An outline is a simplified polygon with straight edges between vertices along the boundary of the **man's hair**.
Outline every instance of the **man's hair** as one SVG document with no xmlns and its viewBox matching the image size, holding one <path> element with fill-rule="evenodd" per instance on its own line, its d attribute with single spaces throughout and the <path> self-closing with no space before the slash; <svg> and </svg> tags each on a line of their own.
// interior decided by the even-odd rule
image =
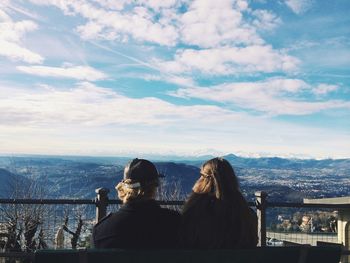
<svg viewBox="0 0 350 263">
<path fill-rule="evenodd" d="M 154 164 L 148 160 L 135 158 L 128 163 L 125 167 L 124 172 L 124 179 L 115 187 L 118 193 L 118 197 L 125 203 L 131 201 L 143 200 L 152 199 L 155 197 L 156 189 L 159 183 L 159 174 Z"/>
<path fill-rule="evenodd" d="M 117 184 L 116 189 L 117 190 L 119 199 L 123 201 L 123 203 L 134 201 L 152 199 L 155 197 L 157 186 L 157 184 L 152 184 L 142 187 L 139 185 L 136 187 L 130 187 L 136 183 L 131 180 L 132 179 L 126 179 Z"/>
</svg>

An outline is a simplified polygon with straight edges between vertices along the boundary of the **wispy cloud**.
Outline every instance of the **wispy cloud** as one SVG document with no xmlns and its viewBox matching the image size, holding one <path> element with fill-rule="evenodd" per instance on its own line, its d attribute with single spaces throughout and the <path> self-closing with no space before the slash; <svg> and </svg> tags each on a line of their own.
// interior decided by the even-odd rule
<svg viewBox="0 0 350 263">
<path fill-rule="evenodd" d="M 285 3 L 293 12 L 299 15 L 300 14 L 304 13 L 311 8 L 312 4 L 312 0 L 286 0 Z"/>
<path fill-rule="evenodd" d="M 202 119 L 203 123 L 218 123 L 224 119 L 229 119 L 233 120 L 241 116 L 215 106 L 198 105 L 188 106 L 178 106 L 153 97 L 147 97 L 138 99 L 134 99 L 123 96 L 109 89 L 99 87 L 87 82 L 83 82 L 73 88 L 64 90 L 60 90 L 46 86 L 28 94 L 22 90 L 13 91 L 10 97 L 3 95 L 1 98 L 1 123 L 13 120 L 13 124 L 24 122 L 29 125 L 31 124 L 38 125 L 42 123 L 72 123 L 78 125 L 98 126 L 102 125 L 119 124 L 132 124 L 157 125 L 187 121 L 190 122 L 198 119 Z"/>
<path fill-rule="evenodd" d="M 172 75 L 153 75 L 148 74 L 144 75 L 139 75 L 135 77 L 146 79 L 144 80 L 151 81 L 160 81 L 169 83 L 184 87 L 195 87 L 196 85 L 195 81 L 192 78 L 188 77 L 184 77 Z"/>
<path fill-rule="evenodd" d="M 152 69 L 157 71 L 161 71 L 161 68 L 160 68 L 153 64 L 146 61 L 144 61 L 131 55 L 120 52 L 109 47 L 105 45 L 100 44 L 93 41 L 90 41 L 91 44 L 97 47 L 109 52 L 117 55 L 128 59 L 138 64 L 147 68 Z"/>
<path fill-rule="evenodd" d="M 336 134 L 332 131 L 281 123 L 264 118 L 254 117 L 244 113 L 231 111 L 217 106 L 199 105 L 185 106 L 177 105 L 152 97 L 133 99 L 119 94 L 110 89 L 100 87 L 84 82 L 70 89 L 44 88 L 35 89 L 28 93 L 26 90 L 9 88 L 12 92 L 11 96 L 7 96 L 6 87 L 0 87 L 0 125 L 2 132 L 0 139 L 2 150 L 14 152 L 19 149 L 29 152 L 52 153 L 89 153 L 98 152 L 116 154 L 116 150 L 148 150 L 160 149 L 169 151 L 169 147 L 175 151 L 183 150 L 187 152 L 210 147 L 223 151 L 264 152 L 269 151 L 282 154 L 293 152 L 323 156 L 333 155 L 340 156 L 347 153 L 349 135 L 341 134 Z M 285 86 L 286 90 L 294 90 L 294 88 Z M 335 144 L 336 151 L 332 152 Z M 259 137 L 255 134 L 259 130 Z M 319 141 L 323 142 L 320 146 Z"/>
<path fill-rule="evenodd" d="M 16 61 L 17 60 L 26 62 L 31 63 L 42 63 L 44 59 L 41 55 L 30 50 L 26 48 L 22 42 L 22 39 L 25 34 L 38 28 L 37 24 L 32 21 L 28 20 L 23 20 L 16 22 L 12 20 L 8 14 L 4 11 L 0 9 L 0 55 Z"/>
<path fill-rule="evenodd" d="M 216 1 L 209 1 L 195 0 L 190 4 L 186 13 L 182 14 L 179 20 L 181 27 L 180 33 L 182 42 L 187 44 L 199 46 L 203 48 L 207 48 L 216 47 L 224 45 L 240 44 L 244 44 L 248 45 L 253 44 L 261 44 L 264 42 L 260 36 L 256 33 L 255 28 L 245 21 L 243 17 L 243 12 L 248 9 L 248 1 L 238 1 L 222 0 L 218 2 Z"/>
<path fill-rule="evenodd" d="M 43 21 L 42 17 L 41 17 L 36 13 L 20 6 L 19 6 L 12 2 L 5 0 L 3 0 L 3 6 L 10 10 L 14 11 L 29 18 L 33 20 L 42 21 Z"/>
<path fill-rule="evenodd" d="M 271 115 L 305 115 L 331 109 L 350 109 L 350 102 L 346 101 L 338 100 L 318 101 L 302 100 L 297 96 L 301 93 L 309 91 L 319 95 L 337 89 L 334 85 L 321 84 L 313 89 L 310 85 L 303 81 L 298 79 L 282 79 L 276 78 L 260 82 L 252 82 L 232 83 L 209 87 L 197 87 L 180 89 L 172 94 L 176 96 L 194 98 L 198 98 L 223 103 L 227 103 L 240 108 L 253 110 Z"/>
<path fill-rule="evenodd" d="M 0 4 L 0 65 L 2 76 L 0 84 L 0 149 L 23 149 L 27 152 L 51 152 L 55 149 L 65 152 L 96 151 L 113 154 L 113 150 L 122 148 L 131 151 L 135 146 L 144 151 L 156 148 L 184 150 L 192 152 L 204 148 L 214 148 L 222 152 L 272 152 L 281 156 L 287 153 L 338 156 L 349 156 L 349 123 L 345 121 L 349 116 L 348 70 L 349 59 L 347 2 L 293 0 L 271 1 L 227 0 L 214 1 L 206 0 L 119 0 L 40 0 L 20 1 L 2 0 Z M 313 6 L 310 16 L 301 16 Z"/>
<path fill-rule="evenodd" d="M 89 66 L 67 66 L 65 65 L 61 67 L 37 66 L 17 66 L 17 69 L 25 73 L 44 77 L 65 78 L 77 79 L 78 80 L 95 81 L 105 79 L 108 77 L 106 74 Z"/>
<path fill-rule="evenodd" d="M 30 63 L 40 63 L 44 60 L 42 56 L 23 47 L 18 44 L 13 42 L 0 40 L 0 55 L 8 58 L 15 61 L 22 61 Z"/>
<path fill-rule="evenodd" d="M 167 18 L 172 13 L 172 9 L 166 8 L 167 12 L 156 13 L 148 8 L 153 2 L 146 2 L 136 7 L 128 5 L 128 9 L 122 11 L 117 9 L 110 9 L 111 5 L 104 1 L 100 1 L 100 6 L 97 6 L 95 1 L 78 1 L 62 0 L 64 1 L 31 0 L 31 2 L 41 5 L 53 5 L 61 9 L 68 15 L 74 15 L 81 16 L 89 21 L 85 24 L 77 27 L 77 31 L 83 39 L 101 39 L 110 40 L 127 41 L 129 37 L 139 41 L 146 41 L 167 46 L 175 46 L 178 36 L 177 30 Z M 156 16 L 160 16 L 162 18 L 155 19 Z M 174 3 L 169 6 L 173 7 Z M 116 5 L 122 7 L 123 5 Z"/>
<path fill-rule="evenodd" d="M 128 59 L 132 61 L 138 63 L 135 65 L 139 65 L 145 68 L 154 70 L 158 72 L 158 75 L 144 74 L 138 74 L 133 76 L 136 78 L 142 78 L 148 81 L 151 80 L 164 81 L 170 83 L 176 84 L 182 86 L 195 86 L 193 79 L 189 77 L 180 76 L 172 73 L 165 67 L 157 62 L 158 61 L 147 62 L 133 56 L 124 54 L 124 53 L 117 51 L 107 46 L 91 41 L 90 43 L 95 46 L 111 53 Z"/>
<path fill-rule="evenodd" d="M 268 11 L 255 12 L 256 18 L 260 21 L 259 25 L 244 19 L 243 13 L 250 10 L 247 0 L 222 0 L 218 2 L 197 0 L 191 2 L 181 1 L 140 1 L 131 5 L 131 1 L 121 1 L 116 4 L 112 4 L 108 1 L 95 1 L 83 0 L 78 2 L 66 0 L 61 1 L 47 0 L 31 0 L 31 2 L 40 5 L 52 5 L 58 7 L 67 15 L 81 16 L 87 20 L 86 24 L 79 25 L 76 30 L 84 40 L 94 40 L 101 39 L 128 42 L 130 38 L 140 42 L 144 41 L 166 46 L 174 46 L 180 43 L 188 45 L 195 45 L 206 48 L 224 45 L 249 44 L 263 44 L 264 40 L 257 34 L 256 29 L 262 27 L 271 29 L 278 24 L 278 18 Z"/>
<path fill-rule="evenodd" d="M 224 0 L 217 2 L 196 0 L 191 2 L 173 1 L 143 1 L 133 4 L 124 0 L 114 7 L 107 1 L 95 1 L 83 0 L 79 2 L 65 0 L 61 1 L 31 0 L 34 4 L 45 5 L 52 5 L 59 8 L 67 15 L 81 16 L 88 21 L 75 29 L 83 39 L 101 47 L 101 45 L 95 41 L 101 39 L 126 43 L 130 40 L 141 42 L 148 42 L 171 47 L 181 44 L 188 47 L 183 49 L 177 49 L 173 60 L 165 61 L 154 59 L 154 63 L 141 63 L 149 67 L 157 67 L 174 74 L 186 72 L 199 71 L 206 74 L 217 74 L 221 75 L 230 74 L 280 71 L 285 72 L 296 70 L 299 60 L 266 44 L 256 30 L 273 30 L 281 23 L 281 19 L 271 11 L 260 9 L 252 11 L 247 0 Z M 246 19 L 247 14 L 253 15 L 254 19 Z M 195 45 L 199 48 L 191 48 Z"/>
<path fill-rule="evenodd" d="M 156 61 L 164 69 L 174 73 L 189 73 L 194 71 L 198 71 L 205 74 L 216 75 L 227 75 L 240 73 L 271 72 L 288 72 L 296 70 L 300 61 L 296 58 L 274 49 L 270 46 L 267 45 L 250 46 L 241 48 L 237 47 L 224 47 L 212 49 L 205 49 L 199 50 L 191 49 L 179 50 L 175 55 L 174 60 L 168 61 Z"/>
<path fill-rule="evenodd" d="M 276 14 L 271 11 L 267 10 L 260 9 L 252 11 L 252 13 L 255 17 L 252 24 L 258 29 L 260 29 L 269 31 L 273 30 L 278 27 L 282 23 L 282 19 L 276 15 Z"/>
<path fill-rule="evenodd" d="M 325 95 L 331 92 L 335 91 L 339 89 L 339 87 L 338 85 L 330 84 L 320 84 L 315 88 L 314 87 L 313 92 L 317 95 Z"/>
</svg>

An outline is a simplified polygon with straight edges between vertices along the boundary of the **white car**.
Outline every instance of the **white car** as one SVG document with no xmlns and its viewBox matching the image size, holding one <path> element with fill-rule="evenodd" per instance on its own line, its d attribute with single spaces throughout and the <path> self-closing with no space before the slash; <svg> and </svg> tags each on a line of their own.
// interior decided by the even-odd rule
<svg viewBox="0 0 350 263">
<path fill-rule="evenodd" d="M 267 246 L 284 246 L 284 242 L 281 240 L 279 240 L 275 238 L 267 238 L 267 243 L 266 241 Z"/>
</svg>

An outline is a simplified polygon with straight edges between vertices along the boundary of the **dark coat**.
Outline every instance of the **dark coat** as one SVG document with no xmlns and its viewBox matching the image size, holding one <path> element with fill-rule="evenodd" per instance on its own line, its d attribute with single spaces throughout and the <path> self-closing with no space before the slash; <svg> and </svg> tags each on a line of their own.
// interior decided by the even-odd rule
<svg viewBox="0 0 350 263">
<path fill-rule="evenodd" d="M 181 220 L 180 214 L 178 212 L 168 209 L 162 208 L 153 200 L 146 200 L 148 201 L 132 202 L 128 203 L 122 206 L 116 213 L 112 213 L 108 215 L 93 227 L 93 242 L 95 248 L 112 248 L 135 249 L 149 249 L 176 248 L 178 245 L 179 227 Z"/>
<path fill-rule="evenodd" d="M 251 248 L 256 246 L 257 242 L 257 221 L 255 212 L 243 203 L 243 207 L 236 206 L 235 208 L 226 201 L 217 200 L 214 196 L 207 194 L 197 194 L 193 193 L 190 199 L 185 204 L 182 217 L 181 238 L 181 242 L 185 248 L 196 249 L 223 249 L 246 248 Z M 240 214 L 244 208 L 248 217 L 243 218 Z M 246 241 L 241 241 L 240 236 L 244 234 Z"/>
</svg>

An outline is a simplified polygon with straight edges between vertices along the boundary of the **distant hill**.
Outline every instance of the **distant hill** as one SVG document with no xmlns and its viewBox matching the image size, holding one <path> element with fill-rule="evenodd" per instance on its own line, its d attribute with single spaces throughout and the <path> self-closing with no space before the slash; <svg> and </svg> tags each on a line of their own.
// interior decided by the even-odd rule
<svg viewBox="0 0 350 263">
<path fill-rule="evenodd" d="M 181 163 L 167 162 L 156 162 L 155 164 L 159 172 L 165 176 L 162 180 L 165 186 L 173 187 L 173 183 L 178 183 L 181 187 L 182 192 L 187 193 L 191 192 L 192 187 L 195 182 L 199 177 L 199 173 L 200 169 L 198 167 L 186 164 Z"/>
<path fill-rule="evenodd" d="M 15 174 L 12 173 L 5 169 L 0 168 L 0 198 L 18 197 L 16 198 L 18 198 L 24 195 L 27 189 L 27 188 L 30 184 L 30 180 L 22 176 Z"/>
<path fill-rule="evenodd" d="M 228 160 L 234 167 L 247 168 L 258 168 L 281 169 L 294 169 L 317 168 L 335 168 L 350 169 L 350 159 L 325 159 L 321 160 L 309 159 L 288 159 L 277 157 L 270 157 L 252 158 L 240 157 L 233 154 L 230 154 L 223 157 Z"/>
<path fill-rule="evenodd" d="M 318 160 L 286 159 L 277 157 L 247 158 L 231 154 L 223 157 L 232 164 L 239 179 L 242 191 L 252 200 L 255 191 L 264 190 L 268 191 L 270 200 L 279 201 L 300 201 L 303 197 L 318 198 L 350 195 L 350 187 L 348 180 L 350 173 L 350 159 L 331 160 L 333 159 Z M 0 157 L 0 182 L 1 196 L 12 197 L 11 181 L 14 177 L 18 181 L 35 179 L 35 183 L 46 189 L 47 197 L 54 198 L 95 198 L 95 188 L 104 187 L 111 189 L 110 197 L 114 198 L 116 194 L 114 187 L 123 178 L 123 167 L 130 158 L 108 157 L 34 157 Z M 161 179 L 164 191 L 172 192 L 175 186 L 180 187 L 182 193 L 187 194 L 191 191 L 194 182 L 198 179 L 200 166 L 212 156 L 202 156 L 203 160 L 197 158 L 189 160 L 173 161 L 154 161 L 159 172 L 166 176 Z M 11 173 L 7 170 L 16 171 L 16 175 Z"/>
<path fill-rule="evenodd" d="M 72 176 L 63 176 L 58 174 L 48 177 L 46 183 L 47 185 L 51 185 L 52 189 L 51 193 L 58 197 L 66 196 L 71 197 L 91 198 L 95 197 L 95 189 L 102 187 L 110 189 L 110 196 L 112 197 L 116 196 L 115 185 L 121 181 L 123 177 L 123 167 L 121 166 L 103 165 L 103 171 L 100 170 L 102 169 L 92 170 L 87 169 L 96 165 L 89 163 L 82 164 L 80 162 L 79 165 L 73 165 L 68 169 L 74 169 L 78 167 L 81 174 L 77 175 L 71 172 Z M 170 189 L 176 181 L 181 187 L 183 192 L 189 192 L 191 189 L 193 184 L 198 177 L 199 169 L 196 167 L 184 164 L 169 163 L 166 162 L 162 163 L 155 163 L 157 170 L 165 176 L 161 180 L 163 186 Z"/>
<path fill-rule="evenodd" d="M 42 160 L 35 162 L 32 160 L 25 162 L 21 162 L 26 168 L 19 169 L 25 176 L 29 172 L 35 175 L 35 183 L 46 189 L 47 198 L 95 198 L 95 189 L 102 187 L 110 189 L 110 198 L 116 197 L 115 185 L 123 179 L 123 166 L 104 165 L 93 163 L 84 163 L 71 161 L 67 162 L 61 162 L 56 160 L 53 166 L 53 162 L 46 162 Z M 156 162 L 155 164 L 159 172 L 165 176 L 161 180 L 161 184 L 164 190 L 168 193 L 172 193 L 175 187 L 183 194 L 182 199 L 190 192 L 195 182 L 199 177 L 199 168 L 195 166 L 181 163 L 169 162 Z M 293 197 L 293 201 L 300 201 L 301 194 L 290 188 L 290 187 L 271 184 L 264 184 L 252 182 L 244 169 L 238 168 L 236 170 L 237 174 L 240 178 L 243 191 L 251 201 L 254 197 L 254 192 L 260 190 L 265 190 L 269 192 L 271 198 L 281 200 L 287 200 Z M 5 169 L 1 169 L 2 173 L 1 182 L 3 197 L 11 197 L 12 187 L 10 183 L 15 178 L 22 178 L 17 180 L 30 180 L 23 176 L 12 174 Z"/>
<path fill-rule="evenodd" d="M 50 198 L 95 198 L 95 189 L 102 187 L 110 189 L 111 197 L 115 197 L 116 193 L 114 188 L 116 184 L 122 180 L 124 167 L 119 165 L 102 164 L 98 163 L 67 160 L 63 160 L 55 158 L 50 159 L 40 158 L 25 158 L 14 159 L 19 175 L 13 174 L 4 169 L 3 175 L 0 179 L 2 191 L 4 197 L 10 197 L 11 189 L 9 182 L 15 178 L 35 178 L 35 182 L 42 187 L 50 190 L 44 191 Z M 186 193 L 190 191 L 195 181 L 199 175 L 199 168 L 191 165 L 168 162 L 156 162 L 155 164 L 159 172 L 165 176 L 161 179 L 163 187 L 167 188 L 167 192 L 171 191 L 175 184 L 181 188 L 181 192 Z"/>
<path fill-rule="evenodd" d="M 241 168 L 256 168 L 279 169 L 288 169 L 323 168 L 350 169 L 350 159 L 324 159 L 320 160 L 312 159 L 298 159 L 294 158 L 290 159 L 277 157 L 263 157 L 255 158 L 238 156 L 233 154 L 222 156 L 229 161 L 234 167 Z M 69 165 L 80 163 L 81 165 L 90 164 L 99 164 L 125 166 L 125 164 L 133 158 L 129 157 L 112 157 L 66 156 L 28 156 L 12 157 L 0 156 L 0 167 L 7 166 L 4 164 L 15 163 L 21 166 L 44 165 L 52 165 L 56 166 Z M 206 161 L 215 157 L 208 155 L 201 156 L 193 157 L 169 156 L 165 156 L 161 157 L 157 156 L 148 159 L 157 163 L 182 163 L 199 167 Z"/>
</svg>

